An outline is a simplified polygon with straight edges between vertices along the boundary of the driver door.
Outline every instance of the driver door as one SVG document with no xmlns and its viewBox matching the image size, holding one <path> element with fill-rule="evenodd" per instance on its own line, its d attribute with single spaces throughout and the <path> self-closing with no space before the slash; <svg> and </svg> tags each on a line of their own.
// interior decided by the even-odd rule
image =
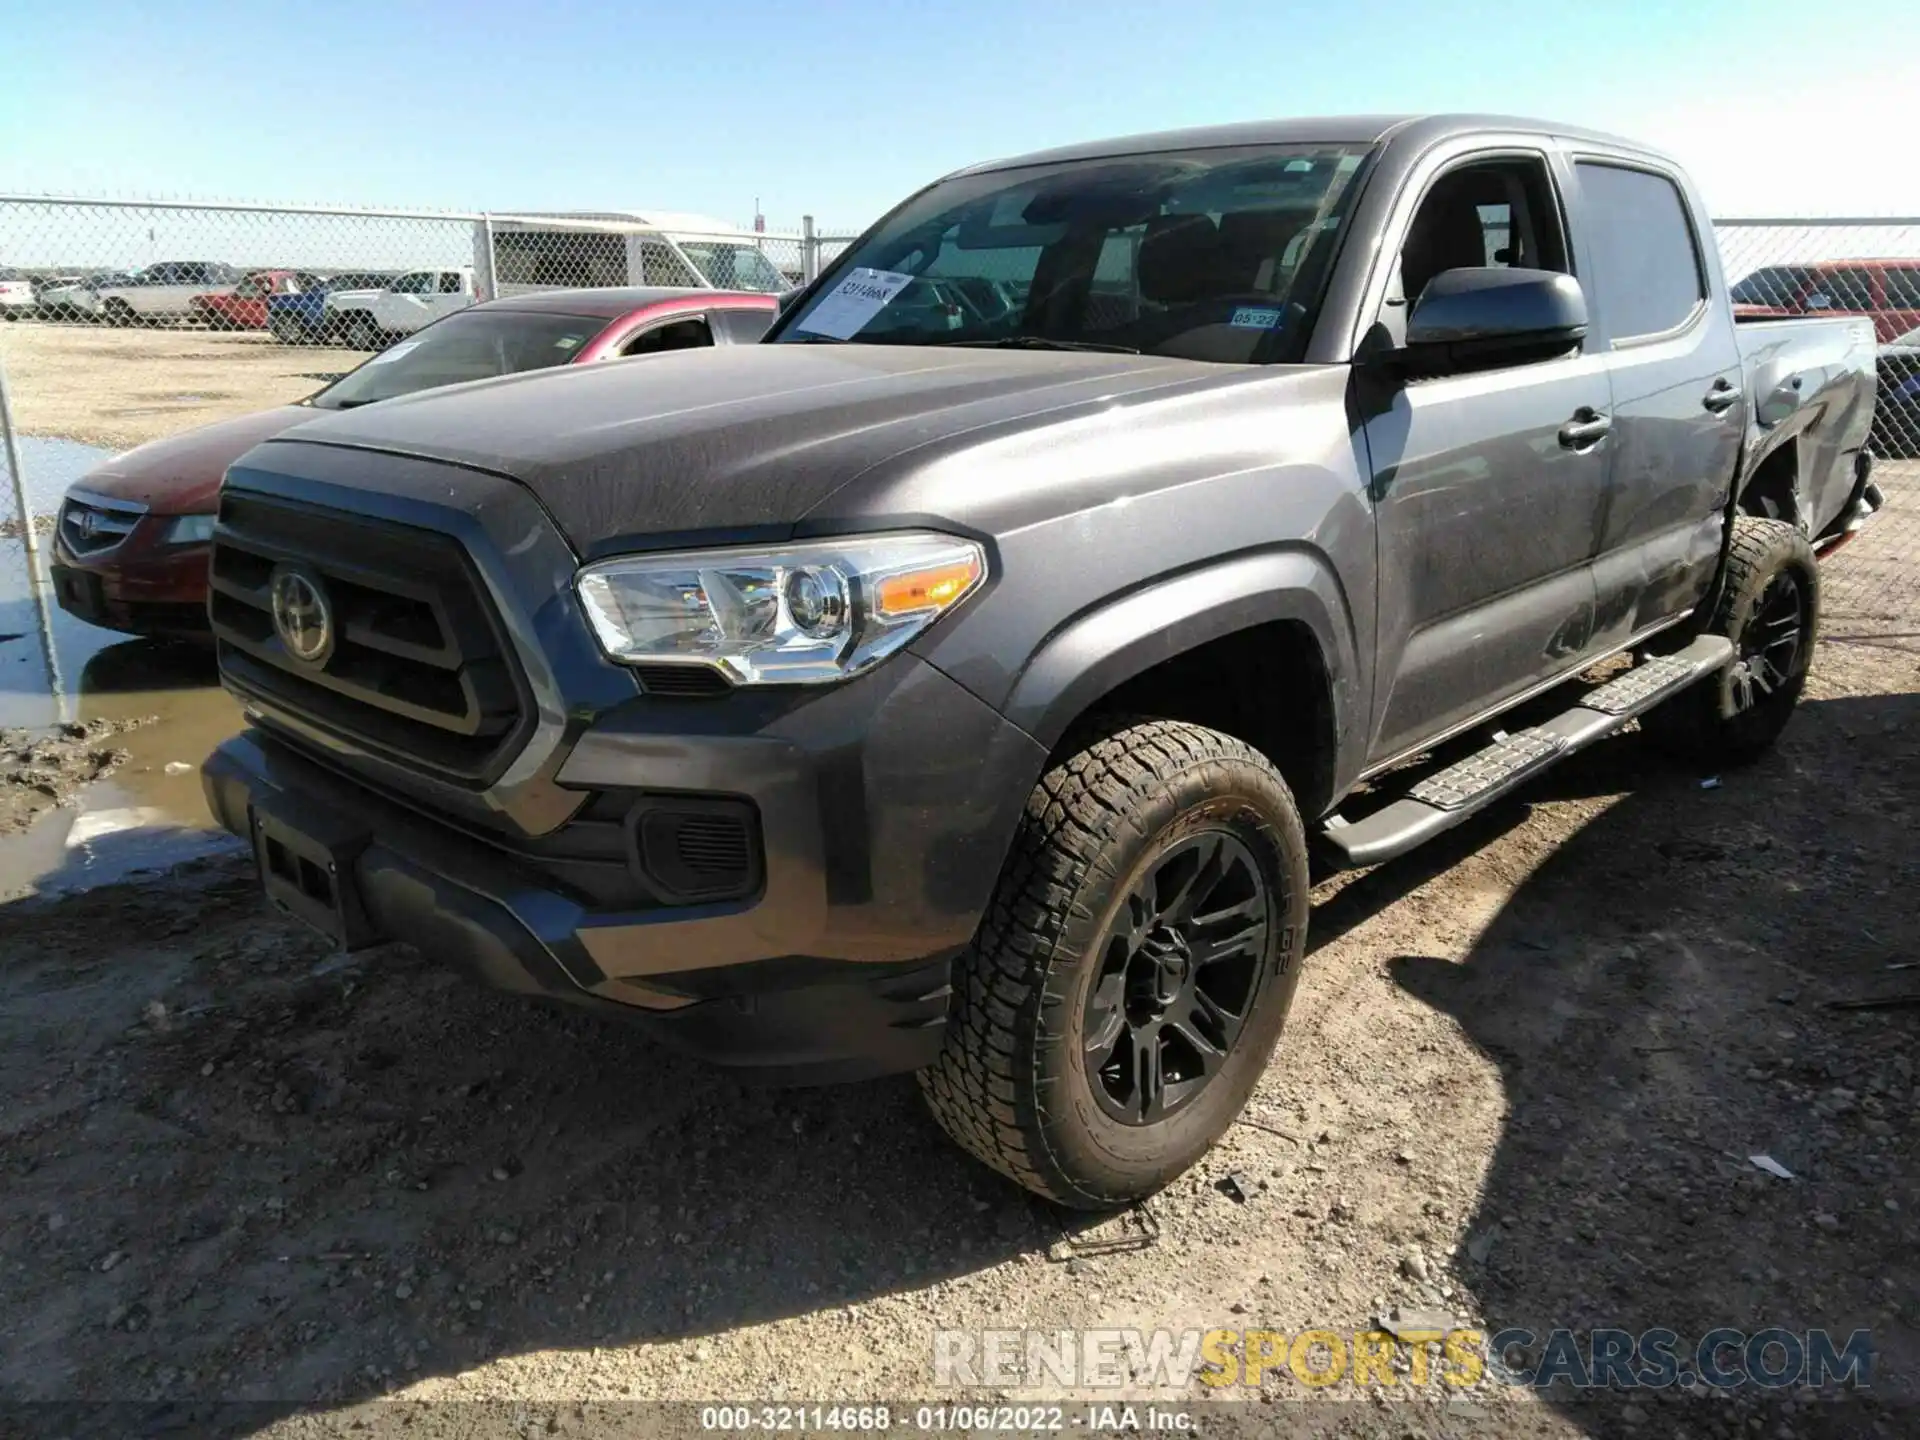
<svg viewBox="0 0 1920 1440">
<path fill-rule="evenodd" d="M 1612 401 L 1605 357 L 1584 348 L 1565 356 L 1412 380 L 1372 366 L 1355 369 L 1375 504 L 1379 586 L 1373 764 L 1411 753 L 1576 666 L 1594 638 L 1596 591 L 1590 563 L 1604 510 L 1611 454 L 1608 441 L 1572 444 L 1564 427 L 1605 417 Z M 1377 326 L 1394 345 L 1404 337 L 1407 314 L 1432 276 L 1452 268 L 1507 265 L 1571 272 L 1555 174 L 1544 152 L 1504 151 L 1457 157 L 1419 186 L 1417 206 L 1406 207 Z"/>
</svg>

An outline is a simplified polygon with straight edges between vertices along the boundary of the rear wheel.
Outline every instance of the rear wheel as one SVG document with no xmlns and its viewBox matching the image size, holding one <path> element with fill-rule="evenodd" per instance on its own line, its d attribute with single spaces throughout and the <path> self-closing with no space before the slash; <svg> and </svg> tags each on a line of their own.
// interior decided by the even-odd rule
<svg viewBox="0 0 1920 1440">
<path fill-rule="evenodd" d="M 1789 720 L 1809 673 L 1819 614 L 1819 571 L 1811 545 L 1797 527 L 1785 521 L 1744 516 L 1736 518 L 1722 595 L 1708 631 L 1731 639 L 1736 654 L 1731 665 L 1646 714 L 1641 724 L 1658 743 L 1689 760 L 1716 764 L 1748 764 L 1767 753 Z"/>
<path fill-rule="evenodd" d="M 954 1003 L 941 1056 L 919 1079 L 931 1111 L 948 1134 L 978 1158 L 1039 1195 L 1076 1208 L 1104 1208 L 1152 1194 L 1193 1165 L 1233 1122 L 1269 1062 L 1297 984 L 1306 927 L 1307 857 L 1303 826 L 1285 782 L 1265 759 L 1231 736 L 1175 721 L 1145 721 L 1114 730 L 1050 768 L 1032 794 L 992 903 L 972 946 L 957 964 Z"/>
</svg>

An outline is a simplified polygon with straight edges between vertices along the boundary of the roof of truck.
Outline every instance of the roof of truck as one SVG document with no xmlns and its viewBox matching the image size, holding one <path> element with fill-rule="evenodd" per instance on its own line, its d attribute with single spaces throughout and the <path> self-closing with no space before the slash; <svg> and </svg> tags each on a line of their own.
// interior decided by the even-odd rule
<svg viewBox="0 0 1920 1440">
<path fill-rule="evenodd" d="M 1580 127 L 1521 117 L 1459 113 L 1436 113 L 1276 119 L 1142 134 L 1088 142 L 987 162 L 959 173 L 1159 151 L 1285 144 L 1376 144 L 1391 137 L 1428 144 L 1460 134 L 1487 131 L 1533 133 L 1587 141 L 1649 154 L 1659 153 L 1640 142 Z"/>
</svg>

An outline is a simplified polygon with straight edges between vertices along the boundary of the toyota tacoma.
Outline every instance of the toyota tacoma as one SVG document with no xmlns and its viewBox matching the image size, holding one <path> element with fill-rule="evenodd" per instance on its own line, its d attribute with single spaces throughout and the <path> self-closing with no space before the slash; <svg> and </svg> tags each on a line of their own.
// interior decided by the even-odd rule
<svg viewBox="0 0 1920 1440">
<path fill-rule="evenodd" d="M 1870 515 L 1874 333 L 1866 318 L 1735 322 L 1706 212 L 1675 163 L 1630 141 L 1519 119 L 1441 116 L 1284 121 L 1092 143 L 956 172 L 907 198 L 787 303 L 764 343 L 470 384 L 313 421 L 253 448 L 228 471 L 213 539 L 210 611 L 224 675 L 251 722 L 204 766 L 212 811 L 253 846 L 267 895 L 351 948 L 402 939 L 510 989 L 639 1019 L 667 1044 L 787 1080 L 914 1071 L 939 1124 L 984 1163 L 1068 1206 L 1105 1207 L 1163 1187 L 1230 1126 L 1274 1052 L 1302 967 L 1312 872 L 1388 861 L 1635 719 L 1661 743 L 1721 766 L 1761 756 L 1785 725 L 1808 672 L 1819 614 L 1817 556 Z"/>
</svg>

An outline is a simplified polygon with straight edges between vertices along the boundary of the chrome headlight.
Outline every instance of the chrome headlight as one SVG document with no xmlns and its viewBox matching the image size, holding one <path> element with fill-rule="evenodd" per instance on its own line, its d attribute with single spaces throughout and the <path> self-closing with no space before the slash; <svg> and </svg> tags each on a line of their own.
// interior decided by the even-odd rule
<svg viewBox="0 0 1920 1440">
<path fill-rule="evenodd" d="M 837 681 L 859 673 L 898 651 L 984 582 L 988 565 L 981 545 L 932 532 L 902 532 L 787 545 L 626 557 L 588 565 L 577 575 L 577 590 L 600 644 L 610 659 L 627 664 L 698 664 L 718 669 L 736 684 L 811 684 Z"/>
</svg>

